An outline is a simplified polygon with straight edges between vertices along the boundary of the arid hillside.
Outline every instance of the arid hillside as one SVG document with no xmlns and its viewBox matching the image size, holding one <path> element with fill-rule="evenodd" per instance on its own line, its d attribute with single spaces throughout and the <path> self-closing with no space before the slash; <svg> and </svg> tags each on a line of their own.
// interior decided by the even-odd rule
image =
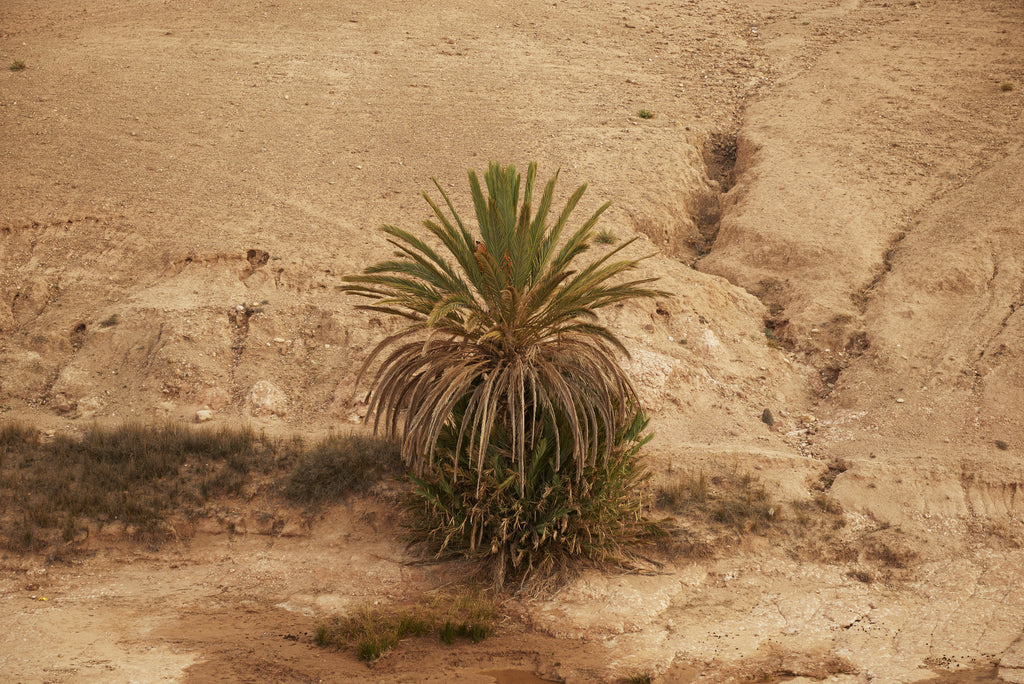
<svg viewBox="0 0 1024 684">
<path fill-rule="evenodd" d="M 109 533 L 91 556 L 66 566 L 3 551 L 0 575 L 0 669 L 19 681 L 514 681 L 525 673 L 580 683 L 649 673 L 658 681 L 923 682 L 952 670 L 961 681 L 1024 681 L 1024 123 L 1024 8 L 1018 0 L 728 0 L 630 3 L 611 0 L 428 3 L 303 0 L 201 2 L 4 0 L 0 18 L 0 418 L 35 425 L 45 438 L 125 421 L 248 424 L 270 435 L 311 437 L 361 428 L 366 408 L 354 385 L 363 358 L 396 323 L 362 311 L 337 290 L 342 278 L 391 253 L 378 225 L 415 226 L 428 216 L 434 177 L 470 217 L 466 172 L 494 160 L 559 174 L 559 199 L 587 182 L 580 216 L 611 200 L 601 225 L 623 241 L 672 298 L 615 310 L 607 319 L 631 352 L 623 361 L 653 416 L 652 489 L 686 476 L 753 474 L 781 508 L 816 502 L 845 516 L 828 535 L 812 530 L 821 517 L 793 518 L 808 531 L 710 541 L 707 554 L 664 554 L 649 574 L 586 573 L 556 594 L 514 601 L 498 638 L 450 649 L 412 644 L 369 669 L 348 653 L 317 650 L 306 636 L 316 618 L 364 603 L 397 600 L 453 580 L 459 568 L 418 563 L 388 502 L 374 495 L 313 517 L 283 511 L 272 535 L 241 523 L 246 502 L 229 502 L 189 538 L 153 549 Z"/>
</svg>

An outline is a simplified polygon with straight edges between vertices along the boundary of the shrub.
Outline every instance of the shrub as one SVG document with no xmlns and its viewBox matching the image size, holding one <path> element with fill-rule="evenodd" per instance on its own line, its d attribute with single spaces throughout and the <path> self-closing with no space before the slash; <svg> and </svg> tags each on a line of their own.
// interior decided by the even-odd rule
<svg viewBox="0 0 1024 684">
<path fill-rule="evenodd" d="M 648 476 L 639 452 L 650 436 L 639 438 L 648 421 L 644 415 L 636 412 L 633 423 L 616 437 L 616 444 L 608 458 L 583 468 L 582 476 L 576 478 L 571 460 L 557 471 L 554 441 L 539 440 L 520 490 L 514 465 L 507 457 L 507 446 L 499 440 L 489 451 L 477 493 L 471 490 L 476 468 L 468 452 L 460 451 L 452 471 L 451 456 L 454 429 L 442 437 L 442 456 L 423 477 L 414 477 L 413 504 L 422 514 L 414 526 L 415 537 L 426 541 L 439 557 L 459 555 L 487 562 L 494 581 L 500 586 L 507 576 L 552 576 L 570 569 L 574 560 L 621 561 L 629 558 L 629 546 L 659 535 L 660 527 L 644 518 L 636 488 Z"/>
<path fill-rule="evenodd" d="M 606 520 L 637 504 L 630 488 L 643 474 L 638 455 L 643 417 L 634 388 L 615 358 L 626 348 L 597 318 L 598 309 L 633 299 L 667 295 L 648 287 L 653 278 L 615 282 L 637 267 L 638 259 L 615 259 L 633 240 L 625 242 L 583 266 L 573 262 L 588 250 L 597 221 L 608 205 L 603 205 L 575 231 L 567 234 L 566 225 L 587 186 L 576 189 L 552 226 L 548 224 L 558 174 L 547 182 L 534 214 L 535 164 L 529 166 L 520 203 L 521 178 L 515 167 L 491 164 L 485 176 L 486 198 L 474 171 L 468 177 L 480 236 L 471 234 L 440 184 L 434 181 L 448 212 L 424 194 L 435 218 L 423 224 L 447 252 L 446 256 L 409 232 L 393 226 L 381 227 L 397 251 L 394 258 L 369 267 L 360 275 L 347 276 L 342 290 L 374 300 L 361 308 L 406 319 L 405 327 L 380 342 L 363 365 L 363 374 L 384 354 L 373 375 L 368 402 L 375 428 L 401 440 L 401 453 L 416 477 L 416 492 L 427 518 L 420 530 L 442 553 L 449 551 L 492 554 L 499 585 L 508 570 L 548 568 L 552 563 L 535 556 L 543 542 L 576 530 L 555 556 L 604 557 L 607 551 L 632 538 L 632 531 L 615 541 Z"/>
<path fill-rule="evenodd" d="M 309 505 L 317 506 L 342 500 L 355 493 L 365 492 L 383 478 L 399 476 L 405 473 L 395 443 L 378 438 L 354 435 L 328 437 L 301 456 L 291 473 L 286 488 L 286 494 L 291 500 Z"/>
</svg>

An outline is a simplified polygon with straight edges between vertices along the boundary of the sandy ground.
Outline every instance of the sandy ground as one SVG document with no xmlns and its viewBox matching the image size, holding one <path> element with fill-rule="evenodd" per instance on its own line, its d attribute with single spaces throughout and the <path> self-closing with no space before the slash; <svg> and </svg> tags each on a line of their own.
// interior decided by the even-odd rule
<svg viewBox="0 0 1024 684">
<path fill-rule="evenodd" d="M 626 365 L 655 417 L 650 459 L 660 483 L 687 471 L 733 466 L 757 472 L 781 499 L 805 498 L 830 464 L 842 464 L 829 492 L 849 513 L 843 537 L 860 555 L 811 558 L 786 543 L 743 545 L 701 562 L 680 560 L 651 575 L 589 573 L 553 597 L 512 603 L 495 639 L 449 649 L 412 641 L 372 668 L 309 644 L 315 618 L 367 602 L 405 599 L 458 577 L 459 567 L 423 564 L 397 540 L 398 523 L 377 499 L 340 508 L 285 536 L 233 533 L 213 519 L 193 537 L 157 550 L 97 539 L 98 555 L 69 566 L 6 554 L 0 575 L 0 671 L 8 681 L 524 681 L 527 673 L 573 681 L 611 680 L 648 671 L 665 681 L 746 681 L 766 674 L 791 681 L 913 682 L 953 672 L 951 681 L 1024 681 L 1024 497 L 1024 307 L 1024 6 L 1013 0 L 733 0 L 644 3 L 528 0 L 510 5 L 225 0 L 213 3 L 4 0 L 0 13 L 0 411 L 52 433 L 126 419 L 194 421 L 199 409 L 214 411 L 214 425 L 246 421 L 271 433 L 315 435 L 360 421 L 365 412 L 351 388 L 365 353 L 393 323 L 357 312 L 335 291 L 340 279 L 388 253 L 378 224 L 414 225 L 427 215 L 418 193 L 434 177 L 466 207 L 465 171 L 493 159 L 561 171 L 561 190 L 590 183 L 580 213 L 612 200 L 604 225 L 621 238 L 639 234 L 634 254 L 657 252 L 644 268 L 676 296 L 609 315 L 633 355 Z M 909 566 L 868 584 L 850 575 L 866 567 L 865 544 L 880 540 L 913 553 Z"/>
</svg>

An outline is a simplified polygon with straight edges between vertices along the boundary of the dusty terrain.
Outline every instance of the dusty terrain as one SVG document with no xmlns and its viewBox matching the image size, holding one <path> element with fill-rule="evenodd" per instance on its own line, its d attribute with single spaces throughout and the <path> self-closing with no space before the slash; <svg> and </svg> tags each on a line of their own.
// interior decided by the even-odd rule
<svg viewBox="0 0 1024 684">
<path fill-rule="evenodd" d="M 615 312 L 610 320 L 633 354 L 627 365 L 655 418 L 651 458 L 657 483 L 682 473 L 730 466 L 758 473 L 780 500 L 808 498 L 824 473 L 847 516 L 846 541 L 881 540 L 912 561 L 885 576 L 861 555 L 814 558 L 781 544 L 743 544 L 707 559 L 670 561 L 658 574 L 587 574 L 552 598 L 517 601 L 494 639 L 450 649 L 412 641 L 370 670 L 349 653 L 318 650 L 308 640 L 314 618 L 363 603 L 406 597 L 457 578 L 459 568 L 422 564 L 398 539 L 395 515 L 376 499 L 354 503 L 276 537 L 211 520 L 191 538 L 153 551 L 111 538 L 95 556 L 68 566 L 6 554 L 0 572 L 0 671 L 5 681 L 496 681 L 495 669 L 585 682 L 649 672 L 666 681 L 740 681 L 764 675 L 845 682 L 962 681 L 1024 681 L 1024 201 L 1024 8 L 1018 0 L 724 0 L 633 4 L 610 0 L 507 3 L 240 2 L 3 0 L 0 20 L 0 418 L 26 420 L 47 434 L 126 419 L 194 421 L 207 408 L 214 424 L 250 423 L 271 433 L 316 435 L 361 421 L 352 385 L 362 358 L 392 323 L 354 311 L 335 285 L 389 251 L 375 227 L 384 222 L 412 227 L 427 215 L 418 193 L 434 176 L 466 207 L 465 171 L 497 160 L 561 171 L 562 192 L 589 182 L 581 213 L 612 200 L 604 225 L 621 238 L 639 234 L 634 253 L 658 253 L 644 265 L 675 298 Z"/>
</svg>

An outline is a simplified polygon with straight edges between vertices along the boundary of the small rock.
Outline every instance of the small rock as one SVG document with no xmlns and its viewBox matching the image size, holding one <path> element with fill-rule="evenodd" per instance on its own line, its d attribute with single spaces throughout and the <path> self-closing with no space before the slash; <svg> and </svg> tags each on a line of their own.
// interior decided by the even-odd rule
<svg viewBox="0 0 1024 684">
<path fill-rule="evenodd" d="M 214 413 L 211 409 L 205 408 L 197 411 L 195 415 L 195 422 L 200 423 L 207 422 L 213 419 Z"/>
<path fill-rule="evenodd" d="M 772 413 L 769 408 L 764 408 L 761 418 L 762 422 L 769 426 L 769 427 L 773 426 L 775 421 Z"/>
<path fill-rule="evenodd" d="M 287 414 L 287 397 L 283 391 L 269 381 L 260 380 L 252 388 L 249 399 L 251 414 L 258 417 L 274 415 L 284 418 Z"/>
<path fill-rule="evenodd" d="M 54 398 L 53 407 L 58 413 L 65 414 L 72 412 L 77 408 L 76 403 L 71 400 L 64 394 L 57 394 Z"/>
</svg>

